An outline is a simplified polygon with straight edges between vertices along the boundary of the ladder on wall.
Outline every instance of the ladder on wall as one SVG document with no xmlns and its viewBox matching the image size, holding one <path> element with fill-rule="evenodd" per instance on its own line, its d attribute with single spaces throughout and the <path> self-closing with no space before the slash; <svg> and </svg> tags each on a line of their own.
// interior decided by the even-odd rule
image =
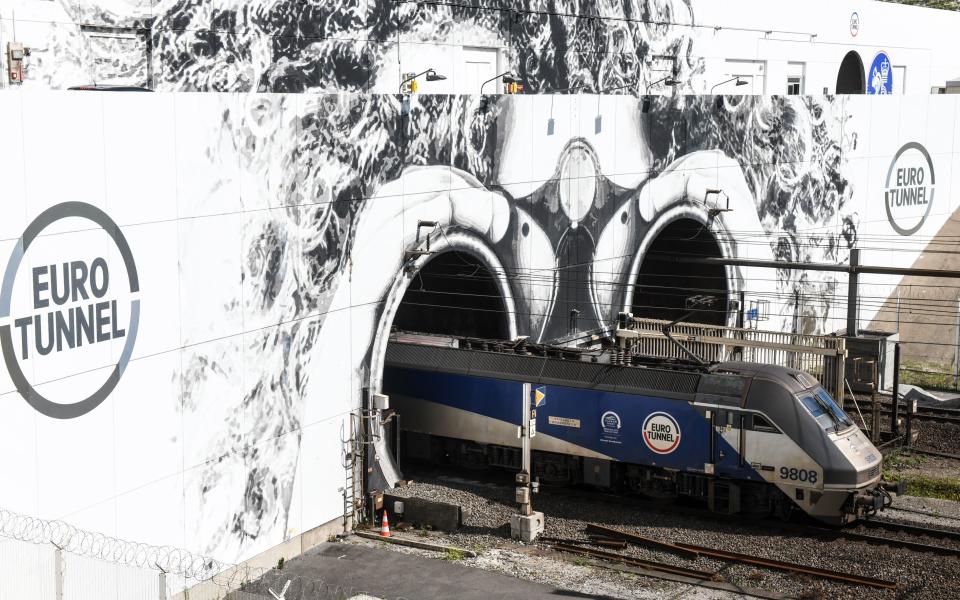
<svg viewBox="0 0 960 600">
<path fill-rule="evenodd" d="M 358 411 L 350 412 L 349 419 L 346 423 L 349 428 L 347 436 L 341 435 L 341 440 L 343 447 L 341 460 L 345 475 L 345 483 L 342 489 L 343 495 L 343 532 L 349 532 L 360 519 L 363 507 L 362 488 L 362 477 L 364 445 L 362 441 L 362 422 Z M 359 487 L 357 481 L 361 481 Z"/>
<path fill-rule="evenodd" d="M 379 441 L 379 411 L 372 409 L 358 409 L 350 413 L 348 435 L 340 435 L 343 446 L 342 455 L 342 464 L 345 474 L 345 484 L 342 489 L 344 505 L 343 518 L 344 532 L 349 531 L 362 520 L 366 501 L 363 482 L 365 463 L 368 447 Z"/>
</svg>

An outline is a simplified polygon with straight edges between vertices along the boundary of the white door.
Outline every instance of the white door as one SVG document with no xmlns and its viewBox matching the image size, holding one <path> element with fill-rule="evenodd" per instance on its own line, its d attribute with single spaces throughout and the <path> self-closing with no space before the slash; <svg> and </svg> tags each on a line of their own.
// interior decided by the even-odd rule
<svg viewBox="0 0 960 600">
<path fill-rule="evenodd" d="M 486 48 L 464 47 L 461 54 L 462 67 L 459 72 L 464 74 L 456 82 L 456 93 L 465 94 L 479 94 L 481 85 L 498 74 L 498 51 L 494 48 Z M 501 82 L 490 82 L 484 88 L 485 94 L 496 94 L 503 93 L 503 86 Z"/>
<path fill-rule="evenodd" d="M 728 74 L 722 78 L 725 80 L 737 77 L 748 84 L 739 86 L 730 83 L 716 89 L 716 93 L 720 94 L 743 95 L 766 95 L 766 74 L 765 61 L 739 60 L 726 60 Z"/>
<path fill-rule="evenodd" d="M 906 87 L 907 67 L 902 65 L 893 65 L 893 74 L 894 78 L 893 85 L 893 94 L 906 94 Z"/>
</svg>

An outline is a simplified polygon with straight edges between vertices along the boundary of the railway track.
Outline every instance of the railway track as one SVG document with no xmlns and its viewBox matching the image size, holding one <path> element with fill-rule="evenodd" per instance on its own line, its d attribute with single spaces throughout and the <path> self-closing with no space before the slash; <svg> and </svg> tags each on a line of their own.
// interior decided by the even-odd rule
<svg viewBox="0 0 960 600">
<path fill-rule="evenodd" d="M 952 459 L 956 460 L 960 460 L 960 455 L 928 450 L 920 449 L 911 446 L 908 450 L 910 453 Z"/>
<path fill-rule="evenodd" d="M 948 540 L 956 542 L 960 542 L 960 531 L 946 530 L 882 520 L 872 519 L 860 522 L 859 525 L 866 528 L 907 534 L 921 536 L 930 538 Z M 960 556 L 960 550 L 958 550 L 956 555 Z"/>
<path fill-rule="evenodd" d="M 683 543 L 673 543 L 628 532 L 596 524 L 588 524 L 587 533 L 600 534 L 609 539 L 619 539 L 635 545 L 651 547 L 681 555 L 687 558 L 701 556 L 729 562 L 734 562 L 794 573 L 809 575 L 838 581 L 882 589 L 896 589 L 896 582 L 850 573 L 820 568 L 789 561 L 784 561 L 699 545 Z M 620 557 L 624 555 L 600 551 L 594 552 Z"/>
<path fill-rule="evenodd" d="M 912 418 L 918 421 L 924 421 L 951 424 L 960 424 L 960 411 L 948 409 L 934 409 L 935 412 L 927 412 L 919 410 L 914 413 Z M 860 410 L 864 416 L 872 415 L 872 408 L 868 405 L 861 405 Z M 884 416 L 888 416 L 892 415 L 892 411 L 888 404 L 880 409 L 880 414 Z M 847 405 L 846 409 L 849 414 L 856 414 L 854 405 Z M 902 411 L 899 413 L 901 418 L 905 418 L 906 413 Z"/>
<path fill-rule="evenodd" d="M 901 512 L 932 517 L 937 518 L 954 521 L 960 521 L 960 516 L 956 516 L 946 515 L 926 510 L 915 509 L 899 507 L 889 507 L 887 511 Z"/>
<path fill-rule="evenodd" d="M 749 519 L 749 525 L 753 527 L 813 537 L 829 541 L 841 539 L 944 556 L 960 557 L 960 549 L 921 541 L 902 539 L 853 531 L 849 529 L 832 528 L 817 524 L 789 523 L 765 519 Z M 630 496 L 573 488 L 549 488 L 543 493 L 594 502 L 622 504 L 626 502 L 639 508 L 712 521 L 723 520 L 744 523 L 744 517 L 736 515 L 725 515 L 694 507 L 671 505 L 665 506 L 658 502 L 635 496 Z M 889 532 L 951 541 L 960 544 L 960 532 L 903 524 L 890 521 L 872 519 L 858 522 L 858 526 Z M 610 538 L 601 531 L 601 526 L 593 526 L 592 535 Z"/>
<path fill-rule="evenodd" d="M 848 531 L 839 531 L 825 530 L 819 537 L 827 539 L 832 537 L 878 545 L 908 550 L 921 553 L 927 553 L 942 556 L 960 557 L 960 549 L 913 541 Z"/>
<path fill-rule="evenodd" d="M 960 532 L 923 527 L 875 519 L 860 521 L 858 525 L 869 529 L 903 535 L 951 541 L 956 543 L 958 548 L 914 539 L 905 539 L 830 527 L 817 524 L 789 523 L 764 519 L 750 519 L 749 525 L 758 529 L 777 530 L 791 534 L 808 536 L 826 541 L 843 540 L 884 546 L 939 556 L 960 558 Z M 736 515 L 722 515 L 702 509 L 672 504 L 667 506 L 636 496 L 629 496 L 572 488 L 549 488 L 543 493 L 592 502 L 623 504 L 628 503 L 642 509 L 713 521 L 744 522 L 744 518 Z M 595 537 L 611 538 L 601 531 L 601 526 L 592 526 L 588 533 Z"/>
<path fill-rule="evenodd" d="M 814 537 L 828 541 L 840 539 L 890 547 L 943 556 L 960 557 L 960 548 L 953 547 L 919 541 L 858 532 L 851 530 L 799 523 L 786 523 L 770 520 L 757 519 L 749 521 L 752 526 Z M 858 522 L 858 526 L 895 533 L 950 541 L 960 543 L 960 532 L 924 527 L 874 519 Z M 701 509 L 686 507 L 661 507 L 640 498 L 633 498 L 637 505 L 649 510 L 661 511 L 709 520 L 743 521 L 743 518 L 735 515 L 721 515 Z M 594 497 L 588 492 L 580 497 L 597 501 L 623 501 L 623 497 L 611 496 Z M 604 533 L 601 526 L 593 525 L 588 529 L 588 534 L 611 537 Z M 644 540 L 643 536 L 637 536 L 638 543 Z"/>
<path fill-rule="evenodd" d="M 791 523 L 762 519 L 752 519 L 749 524 L 758 528 L 778 530 L 788 533 L 813 537 L 826 541 L 841 539 L 936 555 L 960 558 L 960 548 L 951 547 L 922 541 L 897 538 L 817 525 L 798 523 Z M 870 520 L 857 523 L 868 528 L 901 534 L 953 541 L 960 544 L 960 532 L 922 527 L 881 520 Z M 633 496 L 630 501 L 645 509 L 708 520 L 743 521 L 743 518 L 735 515 L 722 515 L 698 508 L 670 506 L 659 506 L 654 502 Z M 563 495 L 591 501 L 623 503 L 626 497 L 580 490 L 564 490 Z M 588 529 L 588 534 L 610 538 L 600 525 L 591 525 Z M 637 534 L 636 543 L 648 542 L 651 547 L 657 544 Z M 663 549 L 669 549 L 670 543 L 664 543 Z M 622 535 L 618 539 L 624 539 Z"/>
</svg>

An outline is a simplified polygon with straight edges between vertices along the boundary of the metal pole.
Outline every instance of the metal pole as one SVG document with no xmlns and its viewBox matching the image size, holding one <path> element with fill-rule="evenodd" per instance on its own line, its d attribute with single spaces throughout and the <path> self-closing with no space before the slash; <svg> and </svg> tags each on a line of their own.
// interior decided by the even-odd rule
<svg viewBox="0 0 960 600">
<path fill-rule="evenodd" d="M 527 475 L 525 486 L 527 490 L 526 495 L 526 502 L 520 503 L 520 513 L 528 517 L 532 512 L 532 500 L 529 492 L 530 488 L 529 483 L 532 471 L 531 464 L 531 441 L 530 437 L 531 405 L 531 383 L 524 383 L 522 387 L 522 418 L 521 422 L 522 444 L 522 467 L 521 471 Z"/>
<path fill-rule="evenodd" d="M 880 434 L 881 430 L 880 423 L 880 409 L 878 391 L 878 370 L 876 361 L 871 361 L 871 381 L 870 385 L 871 389 L 872 414 L 871 433 L 871 437 L 874 444 L 880 443 Z"/>
<path fill-rule="evenodd" d="M 848 337 L 856 337 L 858 334 L 857 312 L 858 304 L 858 270 L 860 255 L 860 249 L 851 249 L 850 254 L 850 268 L 848 272 L 848 287 L 847 320 L 846 331 Z"/>
<path fill-rule="evenodd" d="M 54 587 L 54 596 L 55 600 L 64 600 L 64 561 L 63 550 L 54 544 L 55 545 L 54 568 L 54 574 L 55 578 Z"/>
<path fill-rule="evenodd" d="M 916 404 L 916 400 L 909 400 L 906 405 L 906 436 L 905 447 L 910 448 L 912 441 L 912 421 L 913 413 L 915 410 Z"/>
<path fill-rule="evenodd" d="M 958 294 L 957 299 L 958 304 L 957 311 L 956 334 L 955 359 L 955 367 L 954 388 L 957 388 L 958 384 L 958 380 L 960 380 L 960 294 Z"/>
<path fill-rule="evenodd" d="M 899 416 L 899 391 L 900 349 L 900 343 L 896 342 L 894 349 L 893 396 L 891 420 L 891 433 L 894 438 L 899 436 L 899 426 L 898 422 Z"/>
<path fill-rule="evenodd" d="M 899 335 L 900 331 L 900 321 L 901 299 L 901 291 L 899 287 L 897 289 L 896 318 L 896 331 Z"/>
</svg>

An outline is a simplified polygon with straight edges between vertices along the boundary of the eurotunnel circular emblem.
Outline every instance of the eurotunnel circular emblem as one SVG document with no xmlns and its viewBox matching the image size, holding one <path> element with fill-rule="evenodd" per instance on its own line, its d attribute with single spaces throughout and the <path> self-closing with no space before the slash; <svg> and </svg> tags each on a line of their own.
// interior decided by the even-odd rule
<svg viewBox="0 0 960 600">
<path fill-rule="evenodd" d="M 644 442 L 650 450 L 658 454 L 669 454 L 676 450 L 681 440 L 681 430 L 676 420 L 668 414 L 663 412 L 656 412 L 649 415 L 643 423 L 642 432 Z"/>
<path fill-rule="evenodd" d="M 86 203 L 71 201 L 50 207 L 35 218 L 28 226 L 14 248 L 5 269 L 0 294 L 0 345 L 6 367 L 18 391 L 34 409 L 47 416 L 59 419 L 75 418 L 90 412 L 105 400 L 117 385 L 130 359 L 137 335 L 140 307 L 138 298 L 139 284 L 136 266 L 128 243 L 117 224 L 99 208 Z M 25 255 L 45 229 L 57 222 L 69 218 L 84 219 L 95 224 L 109 236 L 119 252 L 128 281 L 130 298 L 129 321 L 120 323 L 122 305 L 118 308 L 118 292 L 111 288 L 110 262 L 101 255 L 88 261 L 75 256 L 62 256 L 67 253 L 79 253 L 82 249 L 70 244 L 53 250 L 56 260 L 48 260 L 49 252 L 31 261 L 29 269 L 23 265 Z M 75 366 L 77 350 L 98 352 L 96 356 L 104 355 L 103 344 L 123 339 L 119 358 L 104 381 L 91 393 L 79 392 L 82 397 L 66 402 L 54 401 L 39 392 L 24 373 L 23 362 L 51 359 L 60 364 L 68 364 L 78 376 L 82 367 Z M 30 292 L 14 304 L 15 284 L 22 269 L 30 284 Z M 41 369 L 28 364 L 34 373 Z M 59 236 L 48 236 L 52 241 Z"/>
<path fill-rule="evenodd" d="M 604 443 L 615 444 L 621 444 L 620 436 L 621 426 L 621 420 L 619 415 L 613 411 L 606 411 L 601 415 L 600 422 L 601 426 L 600 441 Z"/>
<path fill-rule="evenodd" d="M 904 145 L 896 154 L 888 170 L 886 181 L 884 202 L 888 221 L 896 232 L 904 236 L 911 235 L 919 230 L 930 213 L 934 198 L 935 186 L 935 176 L 933 163 L 925 147 L 915 141 Z"/>
</svg>

